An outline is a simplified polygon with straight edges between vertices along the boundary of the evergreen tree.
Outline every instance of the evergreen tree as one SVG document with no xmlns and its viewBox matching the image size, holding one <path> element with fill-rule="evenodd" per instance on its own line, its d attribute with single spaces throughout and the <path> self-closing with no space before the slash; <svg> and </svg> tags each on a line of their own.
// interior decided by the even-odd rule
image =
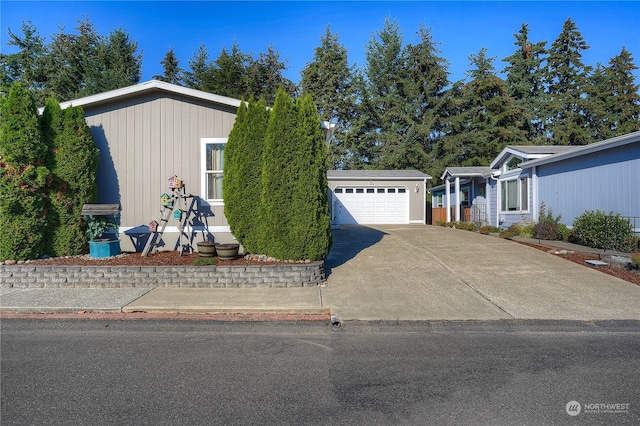
<svg viewBox="0 0 640 426">
<path fill-rule="evenodd" d="M 631 53 L 623 47 L 620 53 L 609 60 L 609 66 L 606 70 L 607 78 L 609 82 L 609 89 L 606 97 L 608 101 L 607 108 L 613 120 L 610 125 L 611 131 L 611 136 L 617 136 L 640 130 L 640 85 L 636 84 L 636 79 L 633 72 L 639 68 L 634 63 Z"/>
<path fill-rule="evenodd" d="M 84 113 L 81 107 L 68 107 L 63 112 L 63 121 L 62 132 L 57 135 L 56 140 L 55 167 L 53 171 L 55 179 L 55 191 L 56 197 L 51 198 L 58 217 L 60 225 L 54 234 L 53 245 L 53 255 L 57 256 L 81 254 L 85 248 L 87 240 L 86 232 L 87 226 L 81 214 L 83 204 L 96 203 L 98 194 L 96 180 L 99 158 L 99 151 L 95 144 L 84 117 Z"/>
<path fill-rule="evenodd" d="M 346 150 L 345 143 L 346 134 L 354 118 L 355 113 L 356 93 L 353 86 L 354 66 L 349 66 L 347 50 L 343 45 L 339 43 L 337 34 L 332 33 L 327 25 L 325 35 L 321 39 L 321 45 L 315 48 L 313 61 L 307 64 L 301 73 L 300 87 L 303 95 L 310 95 L 316 105 L 321 120 L 335 124 L 334 137 L 330 147 L 331 164 L 335 167 L 341 166 L 345 161 Z"/>
<path fill-rule="evenodd" d="M 213 87 L 211 88 L 212 92 L 222 96 L 226 96 L 239 99 L 247 95 L 244 90 L 244 86 L 247 63 L 251 60 L 249 55 L 242 53 L 237 43 L 235 41 L 229 52 L 226 48 L 222 49 L 219 56 L 212 65 L 212 79 Z"/>
<path fill-rule="evenodd" d="M 292 188 L 291 201 L 291 209 L 295 216 L 291 226 L 291 255 L 286 257 L 296 260 L 310 259 L 315 260 L 320 260 L 326 257 L 331 246 L 331 230 L 329 206 L 327 187 L 327 168 L 326 164 L 327 152 L 317 110 L 310 96 L 308 95 L 297 100 L 298 122 L 296 137 L 298 155 L 290 166 L 295 168 L 295 184 Z"/>
<path fill-rule="evenodd" d="M 214 83 L 213 68 L 208 60 L 209 56 L 206 46 L 200 45 L 198 50 L 189 61 L 190 71 L 185 71 L 185 85 L 190 88 L 211 93 L 214 87 Z"/>
<path fill-rule="evenodd" d="M 469 58 L 473 67 L 467 74 L 472 79 L 466 84 L 459 83 L 454 86 L 451 92 L 452 113 L 448 123 L 448 132 L 438 143 L 436 150 L 436 157 L 445 167 L 453 165 L 464 166 L 487 166 L 491 161 L 507 144 L 514 145 L 526 143 L 526 132 L 522 129 L 525 118 L 522 110 L 514 105 L 512 99 L 508 96 L 504 82 L 495 73 L 493 62 L 495 58 L 486 57 L 486 49 L 482 48 L 478 54 L 472 54 Z"/>
<path fill-rule="evenodd" d="M 169 49 L 165 55 L 162 61 L 160 62 L 163 68 L 163 75 L 154 75 L 152 78 L 156 80 L 167 82 L 172 84 L 181 85 L 183 80 L 181 67 L 180 69 L 179 65 L 179 61 L 174 52 L 173 49 Z"/>
<path fill-rule="evenodd" d="M 547 105 L 545 131 L 554 144 L 567 145 L 582 145 L 592 142 L 588 126 L 586 93 L 587 77 L 591 69 L 583 64 L 581 52 L 589 48 L 576 26 L 571 19 L 567 19 L 563 26 L 563 30 L 551 46 L 548 53 L 546 76 L 547 94 Z"/>
<path fill-rule="evenodd" d="M 527 120 L 524 124 L 527 131 L 527 138 L 530 143 L 546 143 L 543 125 L 544 113 L 544 69 L 543 65 L 546 57 L 546 41 L 536 42 L 531 42 L 528 37 L 529 33 L 528 25 L 523 23 L 519 32 L 515 36 L 516 52 L 502 60 L 510 64 L 502 71 L 507 73 L 506 84 L 507 93 L 513 100 L 515 105 L 521 108 L 525 113 Z"/>
<path fill-rule="evenodd" d="M 269 112 L 263 100 L 255 101 L 252 97 L 247 104 L 243 102 L 240 108 L 232 131 L 225 149 L 225 157 L 223 189 L 225 208 L 225 213 L 233 234 L 248 253 L 260 253 L 259 240 L 259 216 L 262 191 L 262 163 L 264 139 L 269 117 Z"/>
<path fill-rule="evenodd" d="M 41 93 L 44 89 L 48 79 L 46 74 L 44 61 L 49 52 L 43 38 L 39 34 L 37 30 L 31 22 L 27 21 L 21 25 L 22 37 L 13 33 L 10 28 L 8 31 L 9 39 L 6 45 L 18 47 L 18 52 L 13 54 L 6 54 L 0 53 L 0 93 L 7 96 L 14 82 L 21 82 L 24 88 L 28 88 L 33 91 L 34 95 L 38 94 L 37 100 L 44 101 L 44 93 Z"/>
<path fill-rule="evenodd" d="M 43 141 L 34 100 L 31 94 L 19 83 L 14 83 L 7 98 L 0 98 L 0 214 L 0 260 L 13 259 L 35 259 L 44 253 L 44 240 L 46 203 L 45 190 L 49 176 L 49 171 L 46 166 L 47 148 Z"/>
<path fill-rule="evenodd" d="M 259 248 L 262 253 L 280 259 L 296 258 L 295 244 L 292 240 L 292 233 L 291 229 L 295 220 L 295 213 L 292 208 L 291 190 L 296 186 L 297 174 L 295 165 L 297 160 L 299 144 L 296 140 L 297 124 L 297 112 L 293 101 L 282 87 L 277 92 L 265 135 L 262 169 L 262 189 L 260 211 L 260 228 L 258 234 Z"/>
<path fill-rule="evenodd" d="M 53 36 L 50 49 L 50 53 L 46 59 L 47 88 L 55 95 L 57 99 L 67 100 L 82 96 L 87 96 L 122 87 L 129 86 L 140 82 L 142 57 L 140 53 L 136 55 L 137 47 L 137 42 L 130 40 L 126 32 L 120 29 L 111 32 L 107 38 L 99 35 L 94 25 L 89 19 L 78 21 L 77 34 L 65 33 L 63 28 Z"/>
<path fill-rule="evenodd" d="M 257 99 L 263 98 L 268 105 L 273 104 L 278 90 L 281 85 L 290 96 L 294 95 L 296 88 L 294 84 L 283 76 L 283 71 L 287 69 L 286 62 L 280 59 L 280 54 L 273 46 L 269 46 L 266 53 L 261 52 L 257 59 L 251 60 L 247 67 L 244 92 L 246 97 L 252 96 Z"/>
<path fill-rule="evenodd" d="M 405 164 L 398 163 L 398 167 L 425 170 L 429 168 L 428 160 L 432 153 L 436 143 L 444 132 L 447 115 L 446 88 L 449 84 L 448 77 L 448 64 L 446 60 L 439 56 L 438 44 L 433 39 L 429 29 L 421 26 L 417 34 L 420 40 L 418 44 L 407 46 L 407 75 L 404 84 L 409 111 L 414 115 L 412 126 L 404 137 L 403 150 L 401 154 L 405 159 Z"/>
<path fill-rule="evenodd" d="M 373 158 L 369 159 L 373 167 L 378 169 L 393 168 L 394 164 L 394 154 L 402 149 L 402 141 L 411 124 L 411 112 L 407 110 L 406 94 L 404 90 L 404 80 L 407 72 L 405 51 L 402 46 L 402 35 L 397 22 L 386 19 L 382 30 L 373 35 L 365 49 L 367 64 L 366 72 L 367 82 L 367 93 L 371 107 L 369 111 L 372 115 L 371 123 L 374 127 L 363 129 L 369 138 L 374 138 L 373 145 Z"/>
</svg>

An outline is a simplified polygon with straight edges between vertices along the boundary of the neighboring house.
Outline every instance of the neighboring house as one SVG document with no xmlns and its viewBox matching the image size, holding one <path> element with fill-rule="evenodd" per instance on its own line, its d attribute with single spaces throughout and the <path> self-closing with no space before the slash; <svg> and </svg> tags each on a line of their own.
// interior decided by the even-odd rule
<svg viewBox="0 0 640 426">
<path fill-rule="evenodd" d="M 328 175 L 328 182 L 330 194 L 331 212 L 332 223 L 334 227 L 343 224 L 393 224 L 426 223 L 426 183 L 430 176 L 416 170 L 329 170 Z"/>
<path fill-rule="evenodd" d="M 140 84 L 61 103 L 61 107 L 79 106 L 83 108 L 86 121 L 101 153 L 97 179 L 99 203 L 121 205 L 120 238 L 122 251 L 142 251 L 150 235 L 149 225 L 154 220 L 161 223 L 162 194 L 173 195 L 167 181 L 175 175 L 185 183 L 184 194 L 196 196 L 182 201 L 180 208 L 189 211 L 191 226 L 187 230 L 191 240 L 213 235 L 217 241 L 228 242 L 233 240 L 224 212 L 222 193 L 223 153 L 241 101 L 160 81 L 149 81 Z M 181 222 L 177 213 L 168 219 L 163 237 L 166 249 L 178 248 Z M 390 213 L 393 188 L 414 191 L 414 179 L 399 181 L 394 177 L 379 184 L 390 194 L 382 200 L 385 210 Z M 413 200 L 410 209 L 398 198 L 396 209 L 405 209 L 408 224 L 410 210 L 412 219 L 424 217 L 424 202 L 421 210 L 414 214 Z M 334 125 L 324 122 L 322 126 L 328 143 L 331 139 Z M 420 197 L 425 198 L 424 175 L 419 181 Z M 395 222 L 401 216 L 388 215 Z"/>
<path fill-rule="evenodd" d="M 493 161 L 488 169 L 475 167 L 448 167 L 442 177 L 446 184 L 431 188 L 434 223 L 436 217 L 446 221 L 471 221 L 506 228 L 512 224 L 529 220 L 538 221 L 541 203 L 553 211 L 554 216 L 561 215 L 561 223 L 571 226 L 575 218 L 588 210 L 612 211 L 628 217 L 640 217 L 640 131 L 584 146 L 507 146 Z M 481 216 L 481 210 L 473 207 L 486 203 L 486 216 Z"/>
</svg>

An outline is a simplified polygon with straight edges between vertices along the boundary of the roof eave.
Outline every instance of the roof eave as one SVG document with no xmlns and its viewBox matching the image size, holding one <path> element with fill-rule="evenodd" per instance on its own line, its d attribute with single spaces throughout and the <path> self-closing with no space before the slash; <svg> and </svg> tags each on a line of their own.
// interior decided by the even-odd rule
<svg viewBox="0 0 640 426">
<path fill-rule="evenodd" d="M 520 168 L 529 168 L 541 165 L 573 158 L 583 155 L 590 154 L 631 143 L 636 143 L 640 142 L 640 131 L 639 131 L 616 137 L 603 141 L 587 145 L 585 145 L 569 151 L 562 152 L 542 158 L 527 161 L 520 164 Z"/>
</svg>

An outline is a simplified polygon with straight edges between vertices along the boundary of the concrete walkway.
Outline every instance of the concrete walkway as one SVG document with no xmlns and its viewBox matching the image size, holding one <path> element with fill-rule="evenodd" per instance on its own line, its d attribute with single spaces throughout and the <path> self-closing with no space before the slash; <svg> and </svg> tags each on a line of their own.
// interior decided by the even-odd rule
<svg viewBox="0 0 640 426">
<path fill-rule="evenodd" d="M 389 226 L 372 227 L 358 226 L 345 226 L 334 232 L 334 245 L 327 260 L 328 278 L 326 285 L 317 288 L 171 289 L 132 288 L 122 289 L 0 289 L 0 308 L 3 313 L 54 312 L 112 312 L 286 314 L 316 315 L 334 313 L 342 320 L 498 320 L 521 319 L 577 320 L 640 320 L 640 287 L 602 273 L 590 267 L 577 265 L 550 254 L 507 240 L 449 228 L 420 225 Z"/>
</svg>

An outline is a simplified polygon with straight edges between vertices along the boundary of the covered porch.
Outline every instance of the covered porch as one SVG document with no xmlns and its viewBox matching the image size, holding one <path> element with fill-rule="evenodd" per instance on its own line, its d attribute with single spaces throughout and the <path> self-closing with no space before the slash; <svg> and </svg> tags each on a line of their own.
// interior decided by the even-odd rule
<svg viewBox="0 0 640 426">
<path fill-rule="evenodd" d="M 445 170 L 441 178 L 445 183 L 431 189 L 432 199 L 432 222 L 471 222 L 481 225 L 489 224 L 488 197 L 489 188 L 487 184 L 492 170 L 488 167 L 450 167 Z"/>
</svg>

